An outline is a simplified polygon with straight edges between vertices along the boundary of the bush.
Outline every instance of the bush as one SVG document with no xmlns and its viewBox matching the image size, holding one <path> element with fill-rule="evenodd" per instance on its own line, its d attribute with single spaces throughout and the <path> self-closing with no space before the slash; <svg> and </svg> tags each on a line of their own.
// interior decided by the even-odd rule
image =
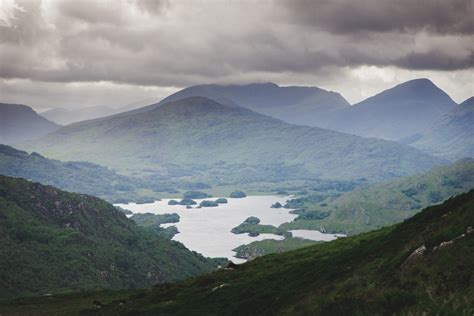
<svg viewBox="0 0 474 316">
<path fill-rule="evenodd" d="M 242 191 L 233 191 L 230 195 L 231 198 L 242 198 L 246 197 L 246 193 Z"/>
<path fill-rule="evenodd" d="M 228 200 L 225 198 L 219 198 L 214 201 L 219 204 L 224 204 L 228 203 Z"/>
<path fill-rule="evenodd" d="M 209 195 L 204 192 L 198 191 L 188 191 L 184 193 L 183 196 L 184 199 L 201 199 L 210 197 Z"/>
<path fill-rule="evenodd" d="M 201 208 L 202 207 L 217 207 L 219 204 L 214 201 L 206 200 L 205 200 L 200 203 Z"/>
<path fill-rule="evenodd" d="M 260 219 L 256 217 L 252 216 L 250 217 L 248 217 L 245 221 L 245 223 L 252 224 L 258 224 L 260 223 Z"/>
<path fill-rule="evenodd" d="M 185 205 L 187 206 L 192 205 L 196 205 L 197 203 L 197 202 L 191 199 L 187 198 L 183 199 L 182 199 L 179 204 L 181 205 Z"/>
</svg>

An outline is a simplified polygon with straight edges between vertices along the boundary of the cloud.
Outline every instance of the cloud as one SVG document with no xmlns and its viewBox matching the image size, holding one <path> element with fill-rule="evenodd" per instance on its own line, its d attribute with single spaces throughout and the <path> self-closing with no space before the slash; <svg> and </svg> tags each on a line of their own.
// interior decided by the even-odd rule
<svg viewBox="0 0 474 316">
<path fill-rule="evenodd" d="M 352 70 L 372 66 L 378 69 L 392 69 L 417 73 L 425 71 L 437 73 L 472 71 L 474 46 L 472 12 L 472 1 L 388 1 L 384 0 L 334 1 L 249 1 L 221 2 L 213 0 L 196 2 L 186 1 L 115 0 L 93 1 L 44 0 L 18 2 L 9 23 L 0 25 L 0 77 L 10 83 L 20 79 L 26 82 L 51 84 L 50 94 L 62 84 L 69 85 L 67 91 L 83 93 L 86 89 L 74 90 L 69 84 L 82 83 L 95 89 L 102 87 L 96 83 L 108 83 L 110 87 L 135 86 L 137 96 L 145 85 L 152 88 L 179 87 L 204 83 L 243 83 L 253 81 L 273 81 L 283 84 L 297 83 L 309 85 L 321 85 L 328 83 L 344 94 L 349 82 Z M 462 91 L 453 91 L 461 96 L 469 93 L 463 85 Z M 41 95 L 42 103 L 47 103 L 47 95 Z"/>
<path fill-rule="evenodd" d="M 305 0 L 286 0 L 281 3 L 289 9 L 288 13 L 295 23 L 301 23 L 332 32 L 345 34 L 363 32 L 412 32 L 423 31 L 446 34 L 474 34 L 474 3 L 470 0 L 452 0 L 448 1 L 440 0 L 415 1 L 409 0 L 360 0 L 356 1 L 350 0 L 317 1 Z"/>
</svg>

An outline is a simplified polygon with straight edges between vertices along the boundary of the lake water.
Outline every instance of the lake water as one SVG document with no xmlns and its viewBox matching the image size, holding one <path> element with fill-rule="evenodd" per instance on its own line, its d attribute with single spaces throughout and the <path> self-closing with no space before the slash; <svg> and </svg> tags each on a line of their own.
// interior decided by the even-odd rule
<svg viewBox="0 0 474 316">
<path fill-rule="evenodd" d="M 347 235 L 341 234 L 335 234 L 321 233 L 320 231 L 314 230 L 307 230 L 302 229 L 298 230 L 290 230 L 291 233 L 292 231 L 293 237 L 305 238 L 306 239 L 321 241 L 329 241 L 334 240 L 340 237 L 344 237 Z"/>
<path fill-rule="evenodd" d="M 255 216 L 261 220 L 260 224 L 269 224 L 277 227 L 284 222 L 291 222 L 297 216 L 288 212 L 292 209 L 279 208 L 275 209 L 270 206 L 279 201 L 282 205 L 290 197 L 268 196 L 249 196 L 245 198 L 234 199 L 228 198 L 228 204 L 221 204 L 217 207 L 208 207 L 187 209 L 186 206 L 176 205 L 168 205 L 169 199 L 165 199 L 147 204 L 137 204 L 133 203 L 116 205 L 136 213 L 151 213 L 155 214 L 178 213 L 181 220 L 177 223 L 164 224 L 163 227 L 176 226 L 180 233 L 174 236 L 173 240 L 181 242 L 188 248 L 209 257 L 226 257 L 237 263 L 246 262 L 244 260 L 233 257 L 236 253 L 231 250 L 241 245 L 264 239 L 282 239 L 282 236 L 270 234 L 261 234 L 256 237 L 251 237 L 246 234 L 231 234 L 231 229 L 240 224 L 250 216 Z M 317 240 L 331 240 L 332 234 L 323 234 L 316 231 L 302 231 L 296 230 L 292 232 L 296 238 L 300 233 L 302 237 Z M 195 199 L 198 204 L 203 200 Z M 217 197 L 207 199 L 214 201 Z M 310 234 L 316 232 L 320 234 Z"/>
</svg>

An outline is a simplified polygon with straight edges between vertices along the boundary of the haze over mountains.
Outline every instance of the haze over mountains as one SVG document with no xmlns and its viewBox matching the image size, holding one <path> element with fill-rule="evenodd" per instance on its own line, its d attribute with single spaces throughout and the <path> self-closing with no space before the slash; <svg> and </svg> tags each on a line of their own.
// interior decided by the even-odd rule
<svg viewBox="0 0 474 316">
<path fill-rule="evenodd" d="M 393 87 L 341 111 L 337 115 L 326 127 L 337 130 L 366 137 L 372 137 L 385 139 L 398 140 L 415 134 L 428 128 L 440 118 L 456 107 L 457 105 L 447 94 L 436 86 L 429 79 L 416 79 Z"/>
<path fill-rule="evenodd" d="M 147 111 L 132 112 L 110 117 L 72 124 L 28 145 L 28 150 L 34 150 L 53 158 L 65 160 L 85 160 L 113 167 L 132 174 L 155 173 L 168 177 L 196 178 L 214 183 L 229 183 L 323 178 L 332 179 L 383 179 L 422 171 L 444 162 L 410 147 L 393 142 L 363 138 L 324 129 L 293 125 L 262 115 L 241 107 L 223 105 L 203 97 L 190 97 L 158 106 Z"/>
<path fill-rule="evenodd" d="M 295 124 L 322 127 L 366 137 L 372 137 L 385 139 L 396 140 L 415 134 L 428 128 L 437 120 L 454 108 L 457 104 L 444 92 L 427 79 L 415 79 L 384 91 L 352 106 L 338 93 L 328 91 L 315 87 L 280 87 L 272 83 L 237 86 L 203 85 L 186 88 L 162 100 L 160 105 L 169 101 L 192 96 L 204 96 L 222 103 L 231 102 L 264 114 Z"/>
<path fill-rule="evenodd" d="M 312 126 L 321 126 L 335 111 L 351 106 L 339 93 L 325 90 L 315 87 L 301 87 L 295 86 L 281 87 L 273 83 L 239 85 L 200 85 L 189 87 L 175 93 L 160 101 L 160 105 L 168 102 L 192 96 L 203 96 L 224 104 L 230 104 L 234 103 L 260 113 L 280 119 L 290 123 Z"/>
<path fill-rule="evenodd" d="M 458 159 L 464 157 L 474 157 L 474 97 L 471 97 L 452 110 L 434 123 L 430 128 L 416 136 L 414 141 L 409 144 L 424 151 L 443 158 L 452 159 Z"/>
<path fill-rule="evenodd" d="M 50 121 L 39 115 L 31 108 L 25 105 L 0 103 L 0 143 L 7 144 L 29 140 L 40 137 L 58 129 L 60 126 Z"/>
<path fill-rule="evenodd" d="M 107 106 L 93 106 L 74 108 L 54 108 L 44 112 L 42 112 L 39 114 L 49 120 L 62 125 L 67 125 L 76 122 L 103 117 L 111 115 L 128 111 L 148 105 L 154 101 L 154 99 L 145 99 L 127 105 L 116 108 L 114 108 Z"/>
</svg>

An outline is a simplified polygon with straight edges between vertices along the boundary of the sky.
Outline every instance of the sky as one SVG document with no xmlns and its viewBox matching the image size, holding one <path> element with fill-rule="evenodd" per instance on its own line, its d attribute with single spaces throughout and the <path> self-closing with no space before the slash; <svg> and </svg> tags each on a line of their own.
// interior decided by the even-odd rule
<svg viewBox="0 0 474 316">
<path fill-rule="evenodd" d="M 341 93 L 352 104 L 405 81 L 422 77 L 430 79 L 459 103 L 474 94 L 474 0 L 331 0 L 254 0 L 193 0 L 82 0 L 32 0 L 28 1 L 0 0 L 0 102 L 28 104 L 38 110 L 59 107 L 111 106 L 119 107 L 132 103 L 162 98 L 184 87 L 204 83 L 241 84 L 256 82 L 272 82 L 282 85 L 316 86 Z"/>
</svg>

